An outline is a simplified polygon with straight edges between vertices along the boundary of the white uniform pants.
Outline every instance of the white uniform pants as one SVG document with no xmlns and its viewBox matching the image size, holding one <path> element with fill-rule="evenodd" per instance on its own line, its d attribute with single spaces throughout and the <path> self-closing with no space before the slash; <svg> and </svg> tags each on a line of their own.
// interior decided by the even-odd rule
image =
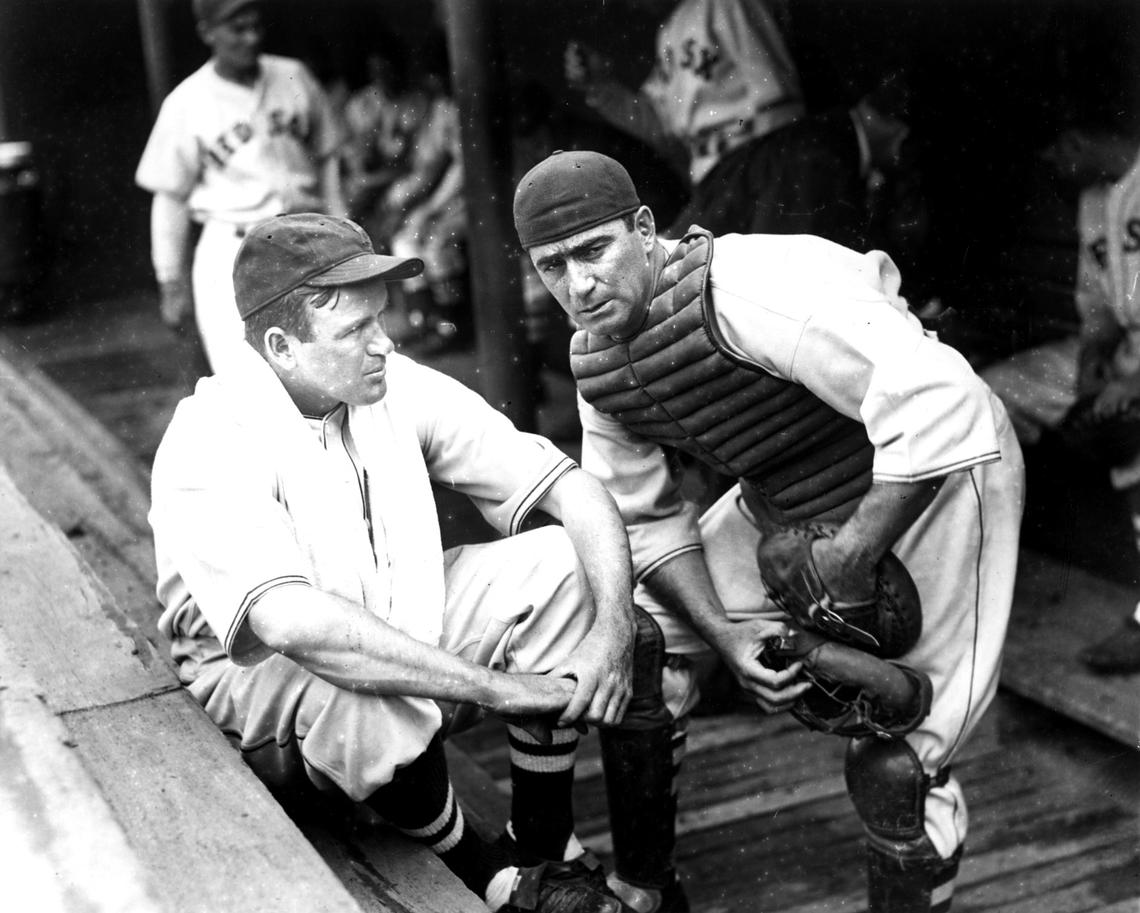
<svg viewBox="0 0 1140 913">
<path fill-rule="evenodd" d="M 197 328 L 211 369 L 216 373 L 222 368 L 236 346 L 244 345 L 244 325 L 237 311 L 232 276 L 233 264 L 242 239 L 238 227 L 231 223 L 214 220 L 204 224 L 195 252 L 192 273 L 192 280 Z"/>
<path fill-rule="evenodd" d="M 356 694 L 333 686 L 278 654 L 250 668 L 231 663 L 213 640 L 201 642 L 211 655 L 190 657 L 180 667 L 189 689 L 222 731 L 240 747 L 247 762 L 271 788 L 285 788 L 305 776 L 322 789 L 333 785 L 358 802 L 391 780 L 395 768 L 418 757 L 437 730 L 437 716 L 423 712 L 427 702 Z M 561 527 L 548 527 L 487 544 L 456 547 L 445 552 L 446 602 L 441 648 L 471 660 L 493 619 L 528 605 L 535 607 L 527 619 L 504 631 L 496 640 L 488 665 L 505 671 L 543 673 L 551 670 L 575 648 L 593 624 L 593 603 L 574 549 Z M 466 715 L 467 726 L 480 717 L 475 713 Z M 445 706 L 445 730 L 452 709 Z"/>
<path fill-rule="evenodd" d="M 907 738 L 929 775 L 948 764 L 990 703 L 998 685 L 1001 657 L 1013 592 L 1023 500 L 1024 471 L 1020 448 L 999 403 L 994 410 L 1000 421 L 1001 460 L 949 476 L 934 502 L 893 549 L 906 564 L 919 590 L 923 608 L 923 632 L 914 649 L 900 660 L 928 674 L 933 684 L 933 706 L 927 719 Z M 744 620 L 764 614 L 782 617 L 764 594 L 754 554 L 761 535 L 744 509 L 738 486 L 734 486 L 705 513 L 701 520 L 701 535 L 714 585 L 732 620 Z M 965 803 L 959 783 L 952 776 L 946 785 L 932 789 L 926 801 L 926 831 L 940 855 L 948 858 L 965 839 L 968 823 Z M 634 598 L 661 623 L 669 654 L 693 654 L 709 649 L 698 636 L 641 590 Z M 683 669 L 668 671 L 664 688 L 671 712 L 680 713 L 696 701 L 691 674 L 686 690 Z"/>
</svg>

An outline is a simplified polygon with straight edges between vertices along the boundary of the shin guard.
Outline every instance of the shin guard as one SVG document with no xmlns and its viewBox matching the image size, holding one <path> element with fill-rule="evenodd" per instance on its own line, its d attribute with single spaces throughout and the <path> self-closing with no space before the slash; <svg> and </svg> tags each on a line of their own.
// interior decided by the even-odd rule
<svg viewBox="0 0 1140 913">
<path fill-rule="evenodd" d="M 940 856 L 925 833 L 925 799 L 931 785 L 945 782 L 949 770 L 940 771 L 938 779 L 928 778 L 911 746 L 903 740 L 885 740 L 871 737 L 851 740 L 847 753 L 845 770 L 848 792 L 867 833 L 868 913 L 948 913 L 962 847 L 946 860 Z"/>
<path fill-rule="evenodd" d="M 621 880 L 641 888 L 662 889 L 673 883 L 673 855 L 676 800 L 673 789 L 673 720 L 662 698 L 661 677 L 664 658 L 664 639 L 659 627 L 647 613 L 636 608 L 637 631 L 634 656 L 633 696 L 620 726 L 600 729 L 599 734 L 606 782 L 616 873 Z"/>
</svg>

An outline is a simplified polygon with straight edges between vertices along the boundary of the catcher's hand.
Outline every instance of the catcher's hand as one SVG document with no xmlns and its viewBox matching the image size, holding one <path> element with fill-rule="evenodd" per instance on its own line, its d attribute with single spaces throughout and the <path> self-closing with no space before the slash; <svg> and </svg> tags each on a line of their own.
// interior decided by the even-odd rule
<svg viewBox="0 0 1140 913">
<path fill-rule="evenodd" d="M 763 585 L 770 599 L 800 627 L 808 631 L 817 631 L 830 639 L 854 646 L 883 658 L 897 657 L 908 651 L 917 641 L 922 629 L 921 604 L 916 586 L 902 562 L 889 551 L 877 565 L 874 586 L 874 596 L 866 600 L 843 602 L 833 598 L 821 578 L 812 555 L 812 542 L 817 538 L 834 536 L 835 526 L 826 524 L 808 524 L 783 529 L 763 539 L 757 549 L 757 560 Z"/>
<path fill-rule="evenodd" d="M 832 734 L 851 736 L 875 735 L 886 738 L 897 738 L 914 730 L 928 715 L 932 699 L 932 685 L 927 675 L 908 666 L 884 660 L 852 647 L 831 641 L 814 632 L 791 629 L 787 637 L 774 637 L 769 640 L 760 660 L 772 668 L 782 668 L 795 661 L 802 663 L 802 676 L 814 685 L 799 697 L 790 709 L 793 715 L 811 729 Z"/>
</svg>

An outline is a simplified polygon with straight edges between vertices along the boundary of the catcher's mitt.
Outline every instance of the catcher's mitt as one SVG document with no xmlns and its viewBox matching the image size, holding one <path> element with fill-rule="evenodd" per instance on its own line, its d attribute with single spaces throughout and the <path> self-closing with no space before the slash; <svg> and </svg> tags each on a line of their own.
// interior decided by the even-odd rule
<svg viewBox="0 0 1140 913">
<path fill-rule="evenodd" d="M 797 699 L 791 710 L 792 715 L 810 729 L 836 735 L 855 737 L 873 735 L 883 738 L 898 738 L 914 730 L 928 715 L 932 699 L 932 685 L 927 675 L 900 663 L 885 661 L 852 647 L 826 640 L 817 633 L 793 629 L 788 638 L 772 638 L 761 655 L 761 662 L 770 668 L 783 669 L 796 660 L 803 663 L 802 675 L 814 685 Z"/>
<path fill-rule="evenodd" d="M 841 602 L 832 598 L 823 584 L 812 557 L 811 545 L 816 538 L 833 536 L 836 526 L 828 524 L 806 524 L 783 529 L 763 539 L 757 549 L 757 560 L 764 588 L 773 602 L 803 629 L 818 631 L 829 639 L 852 645 L 881 658 L 893 658 L 903 655 L 917 642 L 922 628 L 921 604 L 916 586 L 902 562 L 889 551 L 877 567 L 874 599 L 858 602 Z"/>
<path fill-rule="evenodd" d="M 1093 395 L 1078 400 L 1070 409 L 1057 430 L 1061 439 L 1066 446 L 1090 462 L 1111 467 L 1128 463 L 1133 460 L 1140 451 L 1140 402 L 1133 401 L 1120 411 L 1108 416 L 1098 416 L 1093 409 L 1097 397 Z"/>
</svg>

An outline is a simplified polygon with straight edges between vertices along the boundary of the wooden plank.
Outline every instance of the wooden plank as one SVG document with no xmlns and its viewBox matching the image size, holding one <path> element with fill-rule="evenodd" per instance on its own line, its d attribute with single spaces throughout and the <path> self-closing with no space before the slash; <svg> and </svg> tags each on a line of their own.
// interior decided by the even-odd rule
<svg viewBox="0 0 1140 913">
<path fill-rule="evenodd" d="M 126 833 L 135 854 L 150 875 L 166 910 L 235 909 L 264 902 L 268 894 L 282 893 L 275 905 L 290 910 L 354 911 L 356 904 L 205 715 L 145 639 L 127 633 L 104 612 L 112 600 L 58 530 L 48 526 L 14 488 L 6 473 L 0 473 L 0 577 L 5 591 L 0 606 L 0 635 L 7 661 L 0 665 L 0 684 L 31 681 L 49 709 L 62 717 L 73 749 Z M 186 883 L 195 885 L 193 897 L 186 897 Z"/>
<path fill-rule="evenodd" d="M 184 689 L 140 700 L 67 713 L 63 719 L 79 754 L 130 837 L 132 847 L 161 890 L 167 909 L 208 911 L 254 909 L 300 911 L 357 911 L 357 904 L 257 778 Z"/>
<path fill-rule="evenodd" d="M 1140 747 L 1140 676 L 1099 676 L 1091 674 L 1078 659 L 1080 647 L 1118 628 L 1125 614 L 1135 603 L 1135 594 L 1124 587 L 1038 553 L 1022 549 L 1010 629 L 1006 645 L 1002 684 L 1020 695 L 1039 702 L 1133 748 Z"/>
<path fill-rule="evenodd" d="M 354 825 L 347 832 L 343 824 L 313 819 L 298 822 L 314 848 L 335 872 L 366 913 L 471 913 L 486 909 L 483 903 L 463 885 L 434 854 L 361 811 Z"/>
<path fill-rule="evenodd" d="M 58 913 L 81 909 L 93 913 L 159 913 L 161 909 L 148 873 L 138 862 L 118 821 L 74 752 L 67 729 L 44 706 L 30 686 L 16 686 L 10 677 L 0 695 L 0 790 L 0 855 L 5 899 L 29 910 Z M 0 667 L 11 669 L 11 665 L 0 649 Z"/>
<path fill-rule="evenodd" d="M 103 609 L 111 598 L 59 531 L 47 525 L 22 497 L 6 473 L 0 472 L 0 578 L 3 582 L 4 599 L 0 601 L 0 627 L 22 665 L 42 688 L 51 708 L 58 713 L 94 705 L 126 701 L 178 687 L 178 681 L 147 640 L 135 632 L 114 629 Z"/>
</svg>

